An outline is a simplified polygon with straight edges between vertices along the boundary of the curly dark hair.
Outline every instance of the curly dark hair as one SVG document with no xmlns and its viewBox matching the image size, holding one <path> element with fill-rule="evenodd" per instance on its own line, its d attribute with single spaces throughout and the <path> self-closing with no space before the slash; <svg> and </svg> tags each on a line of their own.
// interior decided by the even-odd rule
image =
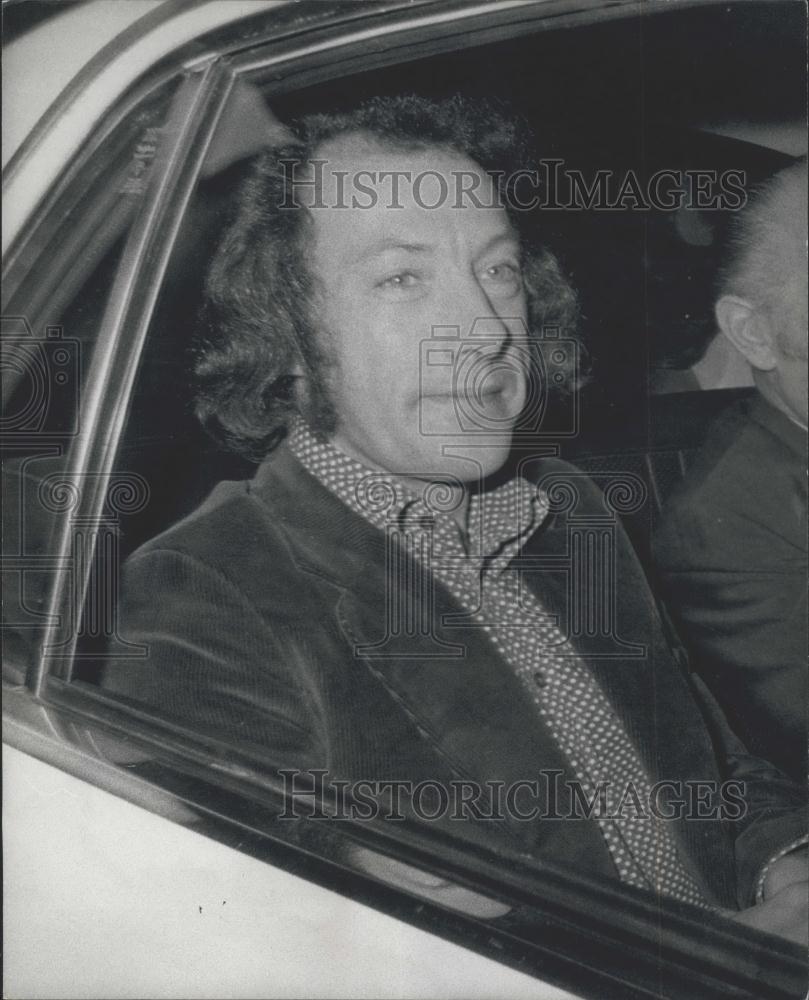
<svg viewBox="0 0 809 1000">
<path fill-rule="evenodd" d="M 201 335 L 196 351 L 197 415 L 206 429 L 226 447 L 259 462 L 282 437 L 291 418 L 299 411 L 315 432 L 327 436 L 336 427 L 326 379 L 329 363 L 312 310 L 313 280 L 307 266 L 308 212 L 297 199 L 290 162 L 303 171 L 325 142 L 342 134 L 359 133 L 391 148 L 414 150 L 436 147 L 463 154 L 489 172 L 496 181 L 505 207 L 520 228 L 508 189 L 509 178 L 531 166 L 529 130 L 520 120 L 507 116 L 497 103 L 456 97 L 436 101 L 414 95 L 376 98 L 347 113 L 309 115 L 295 124 L 291 140 L 260 155 L 240 192 L 235 218 L 222 239 L 208 273 L 201 322 Z M 578 317 L 578 301 L 553 255 L 541 247 L 531 247 L 523 238 L 523 271 L 531 330 L 537 333 L 550 326 L 574 332 Z M 304 373 L 306 393 L 296 392 L 296 370 Z M 573 388 L 576 375 L 572 370 L 566 386 Z"/>
</svg>

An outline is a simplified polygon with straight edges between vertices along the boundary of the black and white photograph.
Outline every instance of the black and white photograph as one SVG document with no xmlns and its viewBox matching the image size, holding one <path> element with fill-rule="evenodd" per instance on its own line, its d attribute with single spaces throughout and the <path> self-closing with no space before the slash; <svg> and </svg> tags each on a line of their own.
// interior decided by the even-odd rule
<svg viewBox="0 0 809 1000">
<path fill-rule="evenodd" d="M 807 544 L 807 22 L 806 0 L 3 0 L 2 445 L 3 479 L 3 996 L 12 1000 L 366 1000 L 803 1000 L 809 993 L 809 868 Z"/>
</svg>

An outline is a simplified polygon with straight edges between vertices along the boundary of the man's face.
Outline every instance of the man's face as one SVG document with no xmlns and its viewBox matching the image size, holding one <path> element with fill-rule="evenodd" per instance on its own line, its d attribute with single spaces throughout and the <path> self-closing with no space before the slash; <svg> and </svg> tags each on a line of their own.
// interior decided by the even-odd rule
<svg viewBox="0 0 809 1000">
<path fill-rule="evenodd" d="M 386 147 L 362 135 L 352 134 L 324 143 L 316 157 L 325 160 L 322 193 L 326 208 L 310 208 L 312 223 L 309 265 L 317 288 L 315 303 L 326 354 L 333 360 L 328 383 L 338 422 L 333 444 L 366 464 L 410 479 L 429 480 L 452 474 L 468 484 L 499 469 L 508 455 L 512 428 L 525 402 L 527 381 L 525 293 L 521 276 L 519 243 L 504 209 L 497 206 L 493 182 L 480 167 L 462 155 L 440 148 L 409 152 Z M 479 178 L 478 204 L 455 198 L 459 172 Z M 408 171 L 418 184 L 402 178 L 394 195 L 388 171 Z M 435 339 L 435 351 L 428 344 L 434 332 L 449 339 Z"/>
</svg>

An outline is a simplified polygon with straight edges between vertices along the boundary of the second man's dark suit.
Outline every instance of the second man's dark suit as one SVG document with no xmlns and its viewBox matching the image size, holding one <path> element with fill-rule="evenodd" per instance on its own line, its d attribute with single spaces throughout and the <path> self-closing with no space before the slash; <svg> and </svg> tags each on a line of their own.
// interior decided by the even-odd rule
<svg viewBox="0 0 809 1000">
<path fill-rule="evenodd" d="M 806 777 L 807 710 L 807 432 L 757 394 L 727 410 L 715 424 L 680 487 L 668 501 L 655 545 L 655 556 L 666 599 L 690 651 L 692 662 L 719 702 L 733 727 L 752 751 L 773 761 L 802 783 Z"/>
</svg>

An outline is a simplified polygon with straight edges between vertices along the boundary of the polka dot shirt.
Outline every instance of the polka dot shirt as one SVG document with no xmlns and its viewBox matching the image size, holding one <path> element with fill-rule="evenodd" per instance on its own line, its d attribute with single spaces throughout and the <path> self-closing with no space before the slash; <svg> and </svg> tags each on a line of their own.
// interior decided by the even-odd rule
<svg viewBox="0 0 809 1000">
<path fill-rule="evenodd" d="M 383 531 L 405 527 L 410 534 L 427 533 L 429 543 L 410 546 L 412 555 L 423 563 L 483 630 L 494 648 L 520 679 L 538 713 L 565 756 L 589 801 L 596 800 L 595 816 L 620 877 L 628 883 L 704 907 L 713 908 L 679 856 L 675 842 L 663 821 L 649 814 L 651 784 L 633 744 L 593 675 L 514 569 L 508 566 L 548 513 L 548 499 L 526 480 L 518 477 L 489 492 L 470 495 L 465 536 L 449 509 L 449 491 L 431 483 L 421 491 L 388 475 L 372 471 L 317 437 L 298 419 L 289 436 L 290 448 L 307 470 L 355 512 Z M 625 795 L 629 784 L 638 794 Z"/>
</svg>

